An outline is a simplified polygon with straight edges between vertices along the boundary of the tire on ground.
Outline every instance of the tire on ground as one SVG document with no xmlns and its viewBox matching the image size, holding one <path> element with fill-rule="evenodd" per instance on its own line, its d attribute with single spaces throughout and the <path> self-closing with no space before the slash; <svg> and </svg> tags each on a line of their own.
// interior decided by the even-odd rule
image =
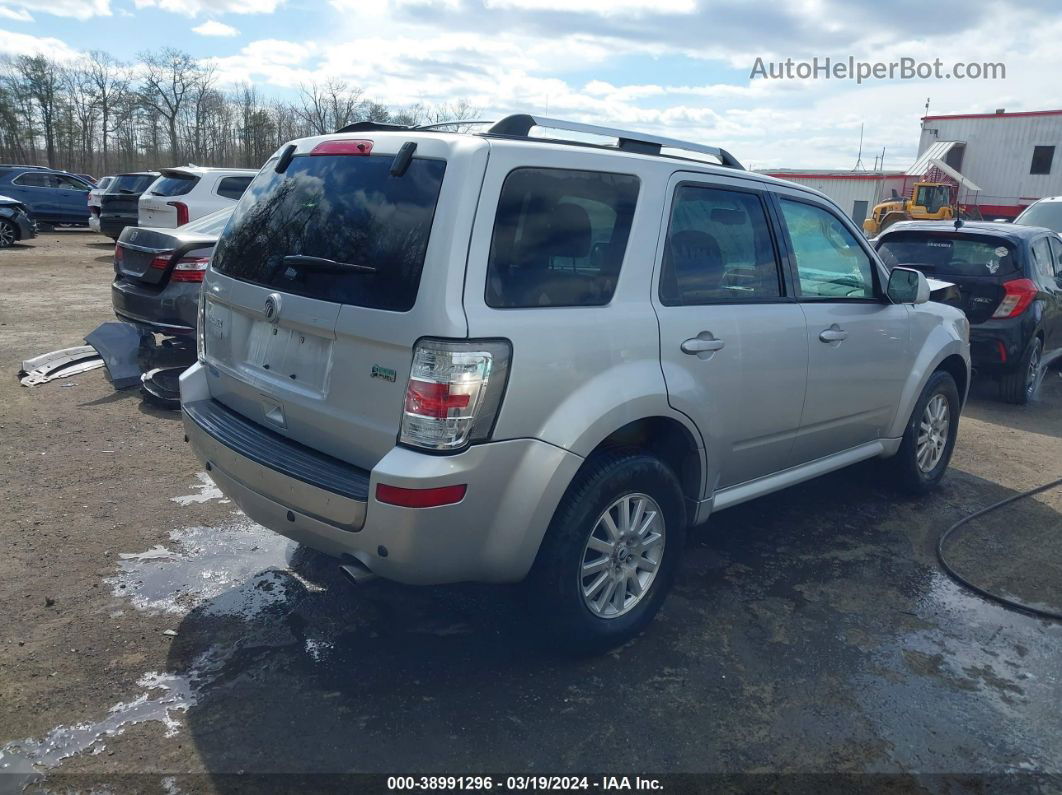
<svg viewBox="0 0 1062 795">
<path fill-rule="evenodd" d="M 960 399 L 954 379 L 949 373 L 939 370 L 931 375 L 916 403 L 904 433 L 899 451 L 890 461 L 897 484 L 904 491 L 917 495 L 928 493 L 939 484 L 949 464 L 954 448 L 960 413 Z M 921 469 L 918 462 L 918 442 L 927 405 L 938 394 L 943 395 L 947 403 L 949 423 L 943 453 L 936 465 L 926 472 Z"/>
</svg>

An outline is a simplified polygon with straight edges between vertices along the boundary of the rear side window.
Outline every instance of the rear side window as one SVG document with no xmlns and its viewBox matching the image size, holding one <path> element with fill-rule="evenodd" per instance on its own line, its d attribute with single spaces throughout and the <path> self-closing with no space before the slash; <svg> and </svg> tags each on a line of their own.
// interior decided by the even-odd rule
<svg viewBox="0 0 1062 795">
<path fill-rule="evenodd" d="M 683 185 L 676 189 L 663 259 L 660 288 L 661 302 L 669 306 L 770 299 L 781 296 L 779 272 L 766 214 L 759 197 L 755 194 L 701 186 Z"/>
<path fill-rule="evenodd" d="M 414 158 L 403 176 L 392 176 L 389 172 L 394 156 L 296 156 L 282 175 L 268 165 L 254 180 L 243 195 L 217 245 L 212 268 L 228 276 L 317 299 L 386 310 L 407 311 L 415 303 L 434 214 L 445 171 L 445 161 Z"/>
<path fill-rule="evenodd" d="M 31 187 L 54 187 L 55 183 L 49 174 L 26 172 L 14 178 L 12 182 L 17 185 Z"/>
<path fill-rule="evenodd" d="M 217 190 L 217 194 L 223 197 L 234 200 L 238 200 L 242 195 L 253 178 L 247 175 L 246 177 L 228 177 L 222 178 L 219 182 Z"/>
<path fill-rule="evenodd" d="M 612 299 L 627 243 L 639 188 L 638 178 L 630 175 L 558 169 L 519 168 L 507 176 L 500 195 L 489 255 L 485 299 L 488 306 L 499 308 L 605 305 Z"/>
<path fill-rule="evenodd" d="M 190 192 L 199 181 L 199 177 L 192 175 L 177 174 L 159 177 L 152 185 L 150 192 L 153 195 L 170 197 L 184 195 Z"/>
<path fill-rule="evenodd" d="M 800 295 L 805 298 L 822 299 L 875 299 L 873 268 L 870 258 L 844 224 L 832 213 L 823 208 L 806 203 L 782 199 L 780 204 L 792 247 L 797 273 Z"/>
<path fill-rule="evenodd" d="M 944 233 L 928 233 L 916 231 L 902 231 L 885 236 L 879 244 L 878 251 L 883 261 L 890 270 L 895 266 L 911 267 L 935 276 L 1012 276 L 1019 268 L 1014 245 L 1004 239 L 987 236 L 959 235 Z"/>
</svg>

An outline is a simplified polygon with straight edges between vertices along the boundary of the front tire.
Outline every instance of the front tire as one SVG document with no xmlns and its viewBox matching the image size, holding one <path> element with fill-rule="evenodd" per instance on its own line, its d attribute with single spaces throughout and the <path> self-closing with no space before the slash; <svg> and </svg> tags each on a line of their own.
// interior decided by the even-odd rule
<svg viewBox="0 0 1062 795">
<path fill-rule="evenodd" d="M 1022 358 L 1019 368 L 1014 372 L 1002 377 L 1000 381 L 1000 396 L 1004 401 L 1017 405 L 1025 405 L 1035 396 L 1039 388 L 1043 373 L 1042 358 L 1043 342 L 1037 335 L 1027 348 Z"/>
<path fill-rule="evenodd" d="M 546 633 L 566 648 L 577 653 L 599 653 L 629 640 L 645 627 L 659 609 L 670 587 L 685 544 L 687 519 L 682 491 L 674 472 L 659 459 L 641 452 L 592 457 L 573 481 L 555 513 L 527 582 L 528 595 Z"/>
<path fill-rule="evenodd" d="M 932 374 L 919 397 L 905 431 L 899 451 L 891 461 L 898 484 L 902 490 L 915 495 L 925 495 L 939 484 L 949 464 L 954 448 L 958 427 L 960 408 L 958 391 L 953 377 L 948 372 L 938 371 Z"/>
</svg>

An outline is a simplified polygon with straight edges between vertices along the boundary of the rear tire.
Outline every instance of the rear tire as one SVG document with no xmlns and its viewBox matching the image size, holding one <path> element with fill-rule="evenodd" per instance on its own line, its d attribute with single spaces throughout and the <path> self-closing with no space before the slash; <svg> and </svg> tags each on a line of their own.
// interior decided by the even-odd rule
<svg viewBox="0 0 1062 795">
<path fill-rule="evenodd" d="M 687 522 L 683 494 L 678 480 L 669 467 L 651 455 L 636 452 L 606 454 L 590 459 L 569 487 L 555 513 L 526 584 L 527 594 L 545 632 L 569 651 L 584 654 L 599 653 L 627 641 L 645 627 L 658 610 L 671 586 L 685 543 Z"/>
<path fill-rule="evenodd" d="M 944 476 L 954 449 L 960 413 L 959 394 L 953 377 L 945 371 L 936 371 L 930 377 L 917 401 L 903 436 L 899 452 L 890 461 L 898 487 L 912 495 L 924 495 L 936 487 Z"/>
<path fill-rule="evenodd" d="M 1004 401 L 1017 405 L 1024 405 L 1034 398 L 1039 388 L 1043 375 L 1042 354 L 1043 342 L 1037 335 L 1023 354 L 1020 367 L 1014 372 L 1002 377 L 999 382 L 1000 396 Z"/>
<path fill-rule="evenodd" d="M 0 249 L 11 247 L 17 241 L 19 236 L 16 227 L 10 222 L 4 219 L 0 219 Z"/>
</svg>

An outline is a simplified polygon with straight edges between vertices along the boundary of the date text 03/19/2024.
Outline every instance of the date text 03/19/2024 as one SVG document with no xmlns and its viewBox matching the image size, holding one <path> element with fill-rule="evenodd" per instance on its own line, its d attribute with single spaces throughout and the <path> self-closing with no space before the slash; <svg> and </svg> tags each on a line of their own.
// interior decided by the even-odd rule
<svg viewBox="0 0 1062 795">
<path fill-rule="evenodd" d="M 391 776 L 387 780 L 387 789 L 393 791 L 488 791 L 496 789 L 506 791 L 558 791 L 563 790 L 638 791 L 658 791 L 664 789 L 659 779 L 637 776 L 604 776 L 598 777 L 572 776 Z"/>
</svg>

